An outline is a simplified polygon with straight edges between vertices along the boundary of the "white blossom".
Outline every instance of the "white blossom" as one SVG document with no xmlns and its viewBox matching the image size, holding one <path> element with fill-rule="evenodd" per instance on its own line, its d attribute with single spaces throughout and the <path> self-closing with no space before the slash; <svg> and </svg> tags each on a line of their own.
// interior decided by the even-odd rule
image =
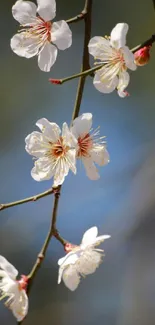
<svg viewBox="0 0 155 325">
<path fill-rule="evenodd" d="M 130 77 L 127 71 L 128 67 L 131 70 L 136 70 L 136 65 L 134 62 L 134 55 L 125 44 L 126 44 L 126 36 L 128 29 L 128 25 L 125 23 L 118 23 L 114 28 L 111 33 L 110 38 L 106 37 L 101 37 L 97 36 L 92 38 L 89 43 L 88 48 L 89 46 L 89 53 L 94 56 L 95 60 L 99 60 L 94 64 L 102 64 L 103 62 L 103 67 L 95 72 L 95 76 L 93 82 L 96 89 L 103 93 L 110 93 L 117 88 L 120 97 L 124 97 L 128 95 L 128 94 L 125 90 L 129 83 Z"/>
<path fill-rule="evenodd" d="M 72 42 L 72 33 L 67 23 L 63 20 L 56 22 L 52 22 L 52 21 L 56 14 L 56 4 L 55 0 L 37 0 L 38 8 L 34 2 L 28 1 L 19 0 L 12 6 L 12 12 L 13 16 L 20 24 L 22 28 L 17 34 L 15 34 L 11 40 L 11 47 L 14 52 L 18 55 L 26 58 L 30 58 L 36 55 L 38 56 L 38 66 L 42 71 L 49 72 L 51 67 L 55 62 L 57 57 L 58 49 L 64 50 L 71 46 Z"/>
<path fill-rule="evenodd" d="M 28 280 L 26 276 L 22 276 L 20 280 L 16 280 L 18 273 L 18 271 L 2 256 L 0 256 L 0 300 L 2 300 L 6 298 L 8 298 L 5 303 L 6 307 L 8 307 L 16 318 L 18 322 L 22 321 L 25 317 L 27 315 L 28 309 L 28 298 L 26 293 L 27 281 Z"/>
<path fill-rule="evenodd" d="M 76 140 L 70 131 L 66 123 L 63 123 L 62 131 L 62 135 L 60 135 L 61 131 L 59 127 L 56 123 L 50 123 L 47 119 L 43 118 L 38 120 L 36 124 L 42 132 L 33 132 L 27 136 L 25 140 L 26 144 L 25 148 L 28 153 L 33 156 L 37 159 L 31 172 L 32 177 L 37 181 L 48 180 L 52 177 L 54 177 L 54 186 L 57 186 L 63 183 L 66 175 L 67 175 L 70 168 L 76 174 L 76 165 L 75 167 L 76 159 L 76 149 L 75 151 Z"/>
<path fill-rule="evenodd" d="M 98 235 L 98 231 L 97 227 L 92 227 L 84 233 L 80 246 L 77 246 L 69 244 L 70 248 L 70 252 L 64 257 L 58 260 L 59 270 L 58 280 L 58 284 L 63 280 L 65 285 L 73 292 L 78 286 L 80 282 L 80 277 L 83 276 L 94 273 L 100 264 L 102 260 L 103 252 L 105 252 L 101 249 L 97 249 L 96 246 L 97 246 L 106 239 L 111 237 L 108 235 L 96 236 Z"/>
<path fill-rule="evenodd" d="M 94 163 L 94 162 L 98 164 L 100 166 L 106 165 L 109 161 L 109 155 L 107 150 L 106 149 L 106 144 L 104 140 L 102 139 L 106 137 L 99 137 L 99 131 L 98 129 L 93 132 L 91 132 L 92 122 L 92 114 L 90 113 L 85 113 L 75 119 L 71 128 L 71 132 L 73 133 L 77 140 L 77 151 L 76 149 L 77 158 L 81 159 L 85 167 L 87 175 L 91 180 L 96 180 L 100 177 L 99 176 L 97 169 Z"/>
</svg>

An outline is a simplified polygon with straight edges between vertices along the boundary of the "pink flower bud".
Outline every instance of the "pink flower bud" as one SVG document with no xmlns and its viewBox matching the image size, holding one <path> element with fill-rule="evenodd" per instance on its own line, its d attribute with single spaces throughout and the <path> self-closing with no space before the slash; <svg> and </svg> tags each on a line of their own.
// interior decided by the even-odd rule
<svg viewBox="0 0 155 325">
<path fill-rule="evenodd" d="M 137 66 L 142 66 L 148 63 L 148 62 L 150 58 L 150 51 L 151 45 L 147 46 L 146 46 L 135 52 L 134 55 L 135 60 L 134 61 Z"/>
<path fill-rule="evenodd" d="M 71 251 L 75 248 L 79 246 L 75 245 L 71 244 L 73 243 L 69 243 L 67 242 L 64 247 L 66 253 L 72 252 Z"/>
<path fill-rule="evenodd" d="M 20 280 L 18 282 L 17 280 L 19 287 L 20 290 L 25 290 L 26 291 L 28 283 L 28 277 L 24 275 L 22 275 Z"/>
</svg>

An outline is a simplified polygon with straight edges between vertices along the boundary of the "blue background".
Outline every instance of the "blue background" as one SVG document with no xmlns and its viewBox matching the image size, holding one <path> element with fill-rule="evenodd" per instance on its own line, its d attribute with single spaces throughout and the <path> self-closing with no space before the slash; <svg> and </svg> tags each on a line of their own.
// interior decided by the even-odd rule
<svg viewBox="0 0 155 325">
<path fill-rule="evenodd" d="M 58 213 L 58 227 L 63 237 L 78 244 L 85 230 L 94 225 L 98 226 L 100 234 L 111 234 L 112 238 L 103 243 L 106 255 L 103 263 L 94 275 L 82 280 L 78 290 L 72 293 L 62 284 L 57 286 L 57 275 L 58 271 L 57 260 L 64 255 L 63 247 L 56 240 L 52 239 L 46 258 L 35 280 L 31 293 L 29 314 L 24 325 L 39 324 L 69 325 L 67 324 L 84 325 L 104 324 L 111 325 L 154 325 L 155 319 L 155 172 L 155 46 L 151 51 L 151 59 L 150 64 L 131 73 L 131 79 L 128 90 L 132 96 L 125 99 L 119 98 L 116 92 L 109 95 L 103 95 L 94 88 L 91 78 L 88 77 L 80 112 L 93 112 L 93 127 L 100 125 L 101 135 L 106 135 L 111 161 L 109 165 L 100 169 L 101 179 L 95 183 L 86 177 L 82 164 L 78 164 L 78 173 L 76 177 L 70 173 L 63 186 Z M 1 76 L 0 81 L 1 124 L 0 129 L 0 203 L 16 200 L 42 192 L 51 186 L 51 180 L 39 183 L 31 179 L 30 171 L 33 165 L 31 157 L 26 153 L 24 140 L 27 135 L 36 129 L 35 124 L 38 119 L 44 117 L 61 125 L 64 121 L 70 123 L 76 93 L 77 79 L 57 87 L 48 83 L 48 77 L 59 78 L 78 72 L 81 64 L 83 35 L 83 21 L 71 26 L 73 34 L 73 46 L 65 51 L 60 51 L 56 63 L 49 74 L 41 72 L 38 67 L 36 58 L 29 60 L 19 57 L 12 53 L 9 45 L 10 39 L 19 27 L 11 14 L 11 8 L 14 2 L 5 0 L 1 2 L 0 21 L 1 38 L 0 67 Z M 0 254 L 5 256 L 21 273 L 28 274 L 42 245 L 49 226 L 53 198 L 49 196 L 39 201 L 1 211 L 0 216 Z M 130 26 L 127 38 L 128 46 L 133 47 L 150 37 L 155 30 L 155 17 L 152 0 L 127 1 L 112 1 L 94 0 L 92 22 L 92 36 L 101 35 L 108 35 L 117 22 L 127 22 Z M 85 0 L 57 0 L 57 20 L 70 18 L 80 12 Z M 0 323 L 9 325 L 17 323 L 12 315 L 1 303 L 0 308 Z"/>
</svg>

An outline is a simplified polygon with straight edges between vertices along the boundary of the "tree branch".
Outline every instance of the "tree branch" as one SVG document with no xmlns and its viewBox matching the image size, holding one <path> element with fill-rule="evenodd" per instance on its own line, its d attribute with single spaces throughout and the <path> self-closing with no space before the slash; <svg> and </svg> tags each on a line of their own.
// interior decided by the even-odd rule
<svg viewBox="0 0 155 325">
<path fill-rule="evenodd" d="M 54 189 L 54 204 L 53 208 L 50 228 L 47 235 L 42 248 L 32 269 L 28 276 L 29 278 L 28 291 L 28 295 L 33 283 L 34 279 L 45 257 L 48 246 L 53 235 L 53 237 L 54 237 L 62 243 L 62 245 L 65 245 L 66 241 L 59 234 L 56 228 L 57 214 L 58 205 L 60 196 L 61 186 L 58 186 L 60 187 Z M 84 43 L 83 54 L 81 72 L 85 72 L 84 71 L 89 69 L 89 61 L 88 44 L 90 39 L 91 33 L 91 18 L 92 4 L 92 0 L 86 0 L 84 9 L 85 15 L 84 14 L 85 30 Z M 86 77 L 86 75 L 82 76 L 81 75 L 79 82 L 76 97 L 74 108 L 72 116 L 72 120 L 73 120 L 78 116 L 80 109 L 82 98 Z M 19 323 L 17 324 L 22 324 L 23 322 L 23 321 Z"/>
<path fill-rule="evenodd" d="M 155 42 L 155 34 L 153 34 L 149 39 L 137 46 L 130 50 L 134 53 L 140 49 L 146 46 L 153 45 L 151 44 Z"/>
<path fill-rule="evenodd" d="M 54 190 L 52 187 L 51 189 L 50 189 L 46 191 L 31 197 L 16 201 L 9 203 L 4 204 L 0 204 L 0 211 L 5 209 L 8 208 L 18 205 L 19 205 L 29 202 L 34 202 L 42 198 L 51 194 L 53 194 Z"/>
</svg>

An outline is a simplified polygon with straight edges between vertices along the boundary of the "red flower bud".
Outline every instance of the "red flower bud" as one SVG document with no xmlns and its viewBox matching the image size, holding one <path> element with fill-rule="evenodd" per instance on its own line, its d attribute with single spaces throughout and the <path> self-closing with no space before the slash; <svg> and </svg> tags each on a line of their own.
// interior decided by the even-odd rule
<svg viewBox="0 0 155 325">
<path fill-rule="evenodd" d="M 148 62 L 150 58 L 150 51 L 151 45 L 147 46 L 146 46 L 135 52 L 134 55 L 135 60 L 134 61 L 137 66 L 142 66 L 148 63 Z"/>
<path fill-rule="evenodd" d="M 54 79 L 50 78 L 49 81 L 50 83 L 55 84 L 61 84 L 61 82 L 62 84 L 61 79 Z"/>
</svg>

